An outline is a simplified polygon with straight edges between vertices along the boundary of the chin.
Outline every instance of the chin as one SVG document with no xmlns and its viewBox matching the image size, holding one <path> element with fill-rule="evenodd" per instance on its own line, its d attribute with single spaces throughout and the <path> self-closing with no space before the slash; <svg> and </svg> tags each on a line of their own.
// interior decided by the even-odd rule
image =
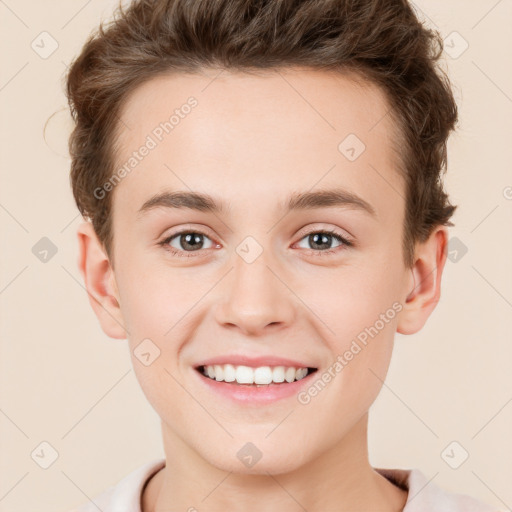
<svg viewBox="0 0 512 512">
<path fill-rule="evenodd" d="M 220 470 L 237 474 L 266 475 L 270 474 L 275 475 L 295 471 L 305 464 L 309 458 L 308 453 L 302 443 L 288 443 L 280 439 L 277 444 L 274 440 L 265 439 L 263 435 L 260 441 L 246 437 L 242 440 L 238 437 L 226 444 L 212 451 L 203 454 L 203 458 Z"/>
<path fill-rule="evenodd" d="M 211 461 L 212 465 L 223 471 L 229 472 L 242 475 L 260 475 L 265 476 L 282 474 L 292 472 L 300 468 L 303 463 L 296 460 L 292 461 L 287 458 L 282 457 L 278 454 L 274 453 L 271 457 L 263 455 L 261 459 L 252 466 L 246 465 L 239 460 L 236 456 L 233 458 Z"/>
</svg>

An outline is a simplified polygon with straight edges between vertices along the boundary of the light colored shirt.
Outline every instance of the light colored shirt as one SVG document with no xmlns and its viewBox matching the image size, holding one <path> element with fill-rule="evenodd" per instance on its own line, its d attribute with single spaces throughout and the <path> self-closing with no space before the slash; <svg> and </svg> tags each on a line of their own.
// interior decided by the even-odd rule
<svg viewBox="0 0 512 512">
<path fill-rule="evenodd" d="M 394 484 L 409 492 L 403 512 L 500 512 L 495 508 L 487 505 L 467 495 L 451 493 L 442 489 L 433 482 L 429 481 L 420 470 L 389 469 L 373 468 Z M 165 459 L 156 459 L 142 466 L 131 472 L 115 485 L 110 487 L 94 498 L 93 502 L 89 502 L 70 512 L 119 512 L 141 512 L 141 499 L 142 491 L 147 481 L 161 469 L 165 466 Z M 205 509 L 205 506 L 198 509 Z"/>
</svg>

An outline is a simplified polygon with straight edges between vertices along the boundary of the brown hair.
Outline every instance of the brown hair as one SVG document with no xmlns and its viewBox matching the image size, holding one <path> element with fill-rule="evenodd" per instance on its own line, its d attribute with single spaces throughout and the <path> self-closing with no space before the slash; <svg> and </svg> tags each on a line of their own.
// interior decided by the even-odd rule
<svg viewBox="0 0 512 512">
<path fill-rule="evenodd" d="M 108 180 L 114 172 L 116 139 L 120 124 L 119 113 L 127 97 L 137 86 L 159 75 L 171 72 L 194 72 L 206 67 L 244 71 L 253 71 L 297 66 L 351 73 L 380 87 L 390 104 L 390 113 L 400 133 L 399 171 L 405 180 L 406 208 L 403 242 L 404 263 L 409 267 L 413 264 L 415 242 L 425 241 L 437 225 L 454 226 L 449 220 L 455 210 L 443 189 L 442 176 L 447 164 L 447 139 L 457 120 L 457 108 L 447 75 L 435 64 L 444 49 L 441 36 L 421 23 L 406 0 L 136 0 L 123 9 L 121 2 L 106 27 L 101 22 L 96 32 L 91 34 L 80 54 L 73 62 L 67 74 L 67 96 L 75 126 L 69 138 L 72 189 L 79 211 L 90 220 L 110 259 L 113 237 L 111 222 L 112 193 L 99 200 L 93 192 Z"/>
</svg>

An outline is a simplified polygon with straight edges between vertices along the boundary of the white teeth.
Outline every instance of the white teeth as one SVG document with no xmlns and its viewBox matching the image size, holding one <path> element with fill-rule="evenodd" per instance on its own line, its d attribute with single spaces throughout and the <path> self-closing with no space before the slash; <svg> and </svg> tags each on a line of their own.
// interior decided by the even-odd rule
<svg viewBox="0 0 512 512">
<path fill-rule="evenodd" d="M 284 382 L 285 378 L 285 367 L 283 366 L 278 366 L 273 368 L 272 373 L 272 381 L 276 383 L 280 383 Z"/>
<path fill-rule="evenodd" d="M 231 382 L 235 381 L 236 377 L 236 372 L 234 366 L 230 364 L 225 364 L 223 370 L 224 368 L 224 381 L 229 382 Z"/>
<path fill-rule="evenodd" d="M 307 368 L 301 368 L 297 370 L 297 380 L 299 380 L 305 377 L 306 376 L 308 371 Z"/>
<path fill-rule="evenodd" d="M 254 383 L 254 372 L 250 367 L 244 366 L 237 366 L 236 369 L 235 378 L 238 383 L 245 384 L 250 384 Z"/>
<path fill-rule="evenodd" d="M 274 367 L 266 366 L 254 368 L 242 365 L 236 366 L 229 364 L 223 365 L 208 365 L 203 367 L 203 371 L 204 375 L 217 381 L 234 382 L 241 384 L 249 384 L 264 385 L 274 383 L 282 383 L 285 381 L 289 383 L 302 379 L 308 375 L 308 369 L 304 367 L 300 368 L 279 366 Z"/>
<path fill-rule="evenodd" d="M 215 379 L 219 381 L 223 381 L 224 379 L 224 373 L 223 368 L 219 365 L 214 365 L 214 371 Z"/>
<path fill-rule="evenodd" d="M 257 384 L 269 384 L 273 381 L 273 376 L 271 368 L 267 366 L 268 367 L 259 367 L 254 370 L 254 383 Z"/>
<path fill-rule="evenodd" d="M 292 367 L 285 369 L 285 380 L 289 383 L 294 381 L 296 377 L 296 369 Z"/>
</svg>

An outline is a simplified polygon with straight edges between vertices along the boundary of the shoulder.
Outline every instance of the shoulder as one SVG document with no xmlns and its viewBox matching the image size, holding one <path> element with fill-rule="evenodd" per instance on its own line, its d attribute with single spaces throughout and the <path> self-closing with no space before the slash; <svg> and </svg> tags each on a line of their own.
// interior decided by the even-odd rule
<svg viewBox="0 0 512 512">
<path fill-rule="evenodd" d="M 158 471 L 165 465 L 165 459 L 159 458 L 147 463 L 131 472 L 116 484 L 107 488 L 101 493 L 86 503 L 68 512 L 98 512 L 99 509 L 103 512 L 140 512 L 140 502 L 143 488 L 147 481 Z"/>
<path fill-rule="evenodd" d="M 496 508 L 482 502 L 468 495 L 449 492 L 436 484 L 433 479 L 429 479 L 418 469 L 390 469 L 374 468 L 380 473 L 393 483 L 408 491 L 408 497 L 403 512 L 430 512 L 434 510 L 437 512 L 499 512 Z"/>
</svg>

